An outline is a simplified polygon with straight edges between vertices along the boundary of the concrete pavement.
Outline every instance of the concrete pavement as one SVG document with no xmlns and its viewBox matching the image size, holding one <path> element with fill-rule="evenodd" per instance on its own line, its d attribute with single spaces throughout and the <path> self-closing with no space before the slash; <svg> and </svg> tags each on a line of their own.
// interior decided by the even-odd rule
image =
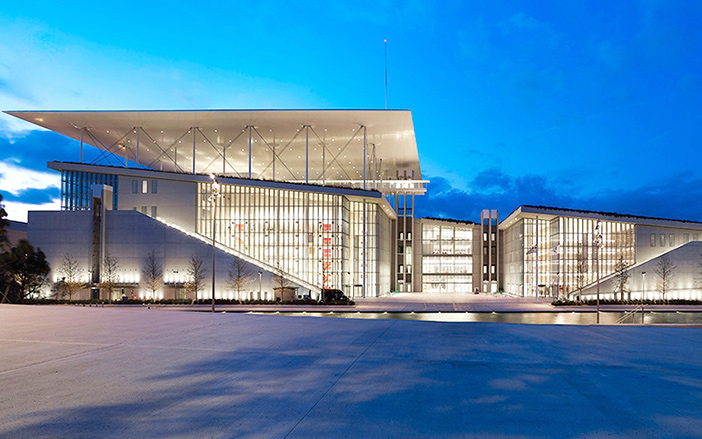
<svg viewBox="0 0 702 439">
<path fill-rule="evenodd" d="M 319 438 L 324 437 L 402 438 L 484 438 L 702 437 L 702 330 L 695 328 L 560 326 L 477 323 L 434 323 L 391 320 L 364 320 L 173 312 L 143 309 L 0 305 L 0 438 L 165 437 Z"/>
</svg>

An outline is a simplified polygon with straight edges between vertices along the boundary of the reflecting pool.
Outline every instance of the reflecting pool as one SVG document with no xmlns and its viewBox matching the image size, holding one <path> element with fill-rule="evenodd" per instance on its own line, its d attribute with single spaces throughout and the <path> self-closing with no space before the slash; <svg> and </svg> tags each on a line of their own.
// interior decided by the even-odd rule
<svg viewBox="0 0 702 439">
<path fill-rule="evenodd" d="M 250 312 L 250 314 L 265 315 L 345 318 L 364 319 L 386 319 L 428 321 L 437 322 L 489 322 L 531 324 L 550 324 L 583 325 L 596 324 L 597 317 L 595 311 L 579 311 L 577 312 L 434 312 Z M 702 312 L 645 311 L 643 324 L 697 324 L 702 325 Z M 600 323 L 605 324 L 642 324 L 641 313 L 631 314 L 620 312 L 607 311 L 600 313 Z"/>
</svg>

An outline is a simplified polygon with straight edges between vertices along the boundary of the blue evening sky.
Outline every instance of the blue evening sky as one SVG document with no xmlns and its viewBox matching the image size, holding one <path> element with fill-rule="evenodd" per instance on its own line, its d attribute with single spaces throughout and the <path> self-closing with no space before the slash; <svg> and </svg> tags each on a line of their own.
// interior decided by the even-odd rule
<svg viewBox="0 0 702 439">
<path fill-rule="evenodd" d="M 419 201 L 418 215 L 477 220 L 481 208 L 498 208 L 504 217 L 520 204 L 536 204 L 697 220 L 702 222 L 702 176 L 700 151 L 702 108 L 702 1 L 460 1 L 251 2 L 123 2 L 6 2 L 0 9 L 0 110 L 95 109 L 317 108 L 342 109 L 384 108 L 383 39 L 388 39 L 389 107 L 412 110 L 423 176 L 432 181 L 427 195 Z M 57 208 L 58 175 L 44 166 L 47 160 L 77 160 L 74 142 L 3 115 L 0 119 L 0 187 L 11 219 L 24 220 L 27 209 Z"/>
</svg>

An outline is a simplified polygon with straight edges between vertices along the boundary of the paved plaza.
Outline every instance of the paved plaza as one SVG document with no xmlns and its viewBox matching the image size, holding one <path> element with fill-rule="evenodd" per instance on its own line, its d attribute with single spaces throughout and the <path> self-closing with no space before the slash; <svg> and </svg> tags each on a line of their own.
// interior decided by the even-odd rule
<svg viewBox="0 0 702 439">
<path fill-rule="evenodd" d="M 693 327 L 520 325 L 489 323 L 443 323 L 390 320 L 366 320 L 166 311 L 162 309 L 0 305 L 0 438 L 81 438 L 85 437 L 134 438 L 314 438 L 337 437 L 386 438 L 488 438 L 702 437 L 702 330 Z"/>
</svg>

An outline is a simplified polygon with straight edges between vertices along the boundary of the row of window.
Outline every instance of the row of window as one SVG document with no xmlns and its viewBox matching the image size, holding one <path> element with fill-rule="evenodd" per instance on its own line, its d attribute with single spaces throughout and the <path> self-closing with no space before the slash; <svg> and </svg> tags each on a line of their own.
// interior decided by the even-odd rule
<svg viewBox="0 0 702 439">
<path fill-rule="evenodd" d="M 483 232 L 483 241 L 486 242 L 487 242 L 488 238 L 488 234 L 487 232 Z M 490 235 L 491 241 L 495 241 L 496 239 L 496 235 L 493 231 Z"/>
<path fill-rule="evenodd" d="M 116 175 L 111 175 L 78 171 L 62 171 L 61 176 L 61 209 L 70 211 L 79 210 L 90 210 L 92 203 L 92 186 L 95 184 L 103 184 L 113 187 L 113 205 L 106 208 L 116 210 L 118 205 L 118 194 L 117 185 L 118 179 Z"/>
<path fill-rule="evenodd" d="M 650 247 L 656 247 L 658 241 L 660 247 L 666 247 L 666 235 L 662 234 L 658 235 L 653 232 L 650 236 Z M 668 234 L 668 246 L 672 247 L 676 245 L 675 242 L 675 234 Z M 690 241 L 690 233 L 683 233 L 683 243 L 686 243 Z M 699 234 L 692 234 L 692 241 L 699 241 Z"/>
<path fill-rule="evenodd" d="M 436 241 L 434 240 L 447 241 L 453 240 L 460 241 L 468 241 L 472 240 L 472 230 L 468 228 L 462 228 L 454 226 L 423 225 L 423 240 L 426 241 Z"/>
<path fill-rule="evenodd" d="M 148 180 L 132 180 L 132 193 L 135 194 L 140 193 L 145 194 L 149 192 L 149 184 Z M 157 193 L 157 180 L 151 180 L 151 193 Z"/>
</svg>

